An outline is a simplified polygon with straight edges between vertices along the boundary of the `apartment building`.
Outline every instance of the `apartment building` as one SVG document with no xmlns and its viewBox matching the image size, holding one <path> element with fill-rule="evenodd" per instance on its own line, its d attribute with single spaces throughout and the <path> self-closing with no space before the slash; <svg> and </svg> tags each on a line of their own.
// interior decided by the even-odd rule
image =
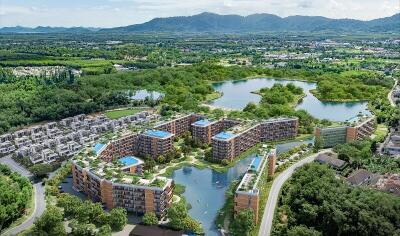
<svg viewBox="0 0 400 236">
<path fill-rule="evenodd" d="M 255 157 L 249 166 L 235 192 L 234 199 L 234 214 L 235 218 L 242 210 L 248 209 L 252 209 L 254 216 L 255 223 L 257 223 L 259 218 L 259 206 L 260 190 L 258 184 L 268 164 L 268 159 L 276 159 L 276 153 L 275 149 L 271 149 L 266 151 L 260 155 L 256 155 Z"/>
<path fill-rule="evenodd" d="M 101 202 L 105 204 L 109 210 L 118 207 L 124 208 L 129 212 L 135 213 L 141 215 L 147 212 L 153 212 L 160 218 L 164 217 L 168 208 L 172 204 L 172 200 L 174 184 L 173 180 L 162 177 L 158 177 L 151 181 L 142 180 L 137 183 L 118 182 L 116 179 L 108 179 L 103 176 L 96 173 L 95 172 L 99 170 L 94 170 L 87 167 L 80 166 L 77 161 L 74 161 L 72 166 L 73 184 L 74 188 L 87 194 L 90 199 L 95 202 Z M 153 184 L 157 182 L 162 184 Z"/>
<path fill-rule="evenodd" d="M 315 136 L 321 138 L 323 142 L 323 147 L 332 147 L 337 145 L 342 144 L 356 140 L 362 140 L 372 135 L 375 129 L 375 121 L 374 117 L 358 117 L 348 121 L 349 125 L 322 128 L 318 127 L 315 130 Z"/>
<path fill-rule="evenodd" d="M 114 160 L 115 156 L 119 156 L 136 155 L 143 157 L 148 155 L 154 158 L 156 158 L 161 155 L 165 155 L 172 150 L 173 146 L 173 134 L 165 131 L 155 130 L 148 130 L 144 132 L 137 134 L 130 134 L 126 135 L 119 139 L 112 141 L 106 145 L 104 149 L 101 150 L 100 157 L 105 161 L 110 162 Z"/>
<path fill-rule="evenodd" d="M 264 122 L 260 123 L 259 127 L 261 138 L 260 136 L 261 142 L 263 142 L 276 141 L 293 138 L 297 136 L 299 123 L 298 118 L 278 118 L 274 119 L 270 119 Z"/>
<path fill-rule="evenodd" d="M 184 134 L 186 132 L 191 130 L 191 124 L 203 118 L 201 115 L 195 114 L 188 114 L 190 115 L 186 115 L 178 117 L 166 122 L 159 124 L 157 124 L 154 128 L 158 130 L 166 131 L 170 133 L 177 135 L 175 136 L 180 136 Z"/>
<path fill-rule="evenodd" d="M 198 142 L 204 144 L 210 144 L 211 142 L 212 137 L 221 132 L 225 129 L 228 129 L 236 125 L 240 124 L 240 122 L 239 121 L 223 119 L 214 121 L 211 121 L 207 119 L 202 119 L 195 122 L 191 124 L 192 135 L 193 139 Z"/>
<path fill-rule="evenodd" d="M 173 140 L 174 134 L 170 133 L 170 132 L 158 130 L 148 130 L 139 135 L 139 140 L 137 150 L 138 150 L 138 154 L 142 156 L 146 156 L 148 155 L 154 158 L 155 158 L 161 155 L 165 155 L 172 150 L 173 146 Z"/>
<path fill-rule="evenodd" d="M 220 160 L 226 159 L 231 161 L 236 157 L 247 150 L 261 142 L 274 141 L 285 139 L 294 138 L 298 132 L 298 118 L 278 118 L 276 119 L 270 119 L 260 123 L 250 124 L 241 124 L 233 127 L 231 131 L 224 131 L 212 137 L 213 158 Z"/>
</svg>

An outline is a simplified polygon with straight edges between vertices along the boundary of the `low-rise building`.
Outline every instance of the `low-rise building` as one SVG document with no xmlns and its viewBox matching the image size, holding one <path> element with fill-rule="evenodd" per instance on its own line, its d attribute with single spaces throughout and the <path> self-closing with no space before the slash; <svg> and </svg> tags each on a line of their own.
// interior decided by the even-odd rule
<svg viewBox="0 0 400 236">
<path fill-rule="evenodd" d="M 352 186 L 366 186 L 375 184 L 378 180 L 380 176 L 364 169 L 359 169 L 350 174 L 347 180 Z"/>
<path fill-rule="evenodd" d="M 347 162 L 342 160 L 338 159 L 335 154 L 331 153 L 321 153 L 323 154 L 319 154 L 315 159 L 315 161 L 321 163 L 321 164 L 325 164 L 336 170 L 342 170 L 347 166 Z"/>
</svg>

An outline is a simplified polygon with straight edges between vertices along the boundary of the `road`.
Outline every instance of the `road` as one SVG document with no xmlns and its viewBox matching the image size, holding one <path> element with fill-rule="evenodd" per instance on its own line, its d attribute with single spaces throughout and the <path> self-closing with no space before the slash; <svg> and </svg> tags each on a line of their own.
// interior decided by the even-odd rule
<svg viewBox="0 0 400 236">
<path fill-rule="evenodd" d="M 0 158 L 0 163 L 9 166 L 13 171 L 17 172 L 23 176 L 29 178 L 30 180 L 33 176 L 30 172 L 23 167 L 12 159 L 11 156 L 12 155 L 9 155 L 2 158 Z"/>
<path fill-rule="evenodd" d="M 21 232 L 31 227 L 34 223 L 35 219 L 41 216 L 45 210 L 46 206 L 45 195 L 45 190 L 43 185 L 42 187 L 42 181 L 37 183 L 33 184 L 33 187 L 35 192 L 34 201 L 35 201 L 33 213 L 22 223 L 19 225 L 2 233 L 1 235 L 8 236 L 16 235 Z M 28 178 L 32 178 L 32 174 L 27 170 L 14 161 L 11 156 L 7 156 L 0 159 L 0 163 L 5 164 L 10 167 L 14 171 L 15 171 Z"/>
<path fill-rule="evenodd" d="M 388 99 L 391 105 L 391 106 L 395 107 L 396 105 L 396 103 L 394 102 L 392 94 L 396 87 L 398 82 L 397 79 L 393 78 L 393 79 L 395 82 L 395 83 L 392 89 L 388 94 Z"/>
<path fill-rule="evenodd" d="M 313 161 L 315 157 L 322 153 L 330 151 L 331 150 L 323 150 L 318 153 L 314 154 L 299 161 L 294 164 L 285 170 L 280 174 L 275 179 L 271 188 L 265 208 L 258 236 L 269 236 L 271 231 L 272 225 L 275 209 L 280 191 L 285 181 L 289 179 L 295 170 L 295 169 Z"/>
</svg>

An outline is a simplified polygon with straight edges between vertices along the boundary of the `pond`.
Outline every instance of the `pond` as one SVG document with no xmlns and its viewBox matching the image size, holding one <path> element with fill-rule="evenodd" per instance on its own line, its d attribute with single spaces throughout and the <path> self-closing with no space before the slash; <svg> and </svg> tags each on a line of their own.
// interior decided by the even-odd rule
<svg viewBox="0 0 400 236">
<path fill-rule="evenodd" d="M 236 180 L 244 174 L 256 154 L 254 153 L 237 162 L 236 165 L 228 169 L 228 171 L 221 173 L 208 168 L 204 169 L 200 169 L 193 167 L 184 167 L 173 172 L 172 177 L 176 183 L 186 186 L 186 190 L 183 195 L 187 201 L 192 207 L 189 211 L 190 216 L 202 223 L 202 226 L 207 236 L 212 235 L 220 235 L 214 224 L 214 220 L 218 213 L 225 203 L 225 193 L 232 181 Z M 277 153 L 281 153 L 287 151 L 293 147 L 312 142 L 312 138 L 311 140 L 297 141 L 284 143 L 276 145 Z"/>
<path fill-rule="evenodd" d="M 345 121 L 360 114 L 364 114 L 371 115 L 367 108 L 367 102 L 327 102 L 318 100 L 310 91 L 311 90 L 316 89 L 316 83 L 291 80 L 279 80 L 268 78 L 257 78 L 255 79 L 228 81 L 226 81 L 213 84 L 214 89 L 224 94 L 220 97 L 210 102 L 210 105 L 217 107 L 233 109 L 242 109 L 250 102 L 259 103 L 261 99 L 261 96 L 251 93 L 265 87 L 271 87 L 275 84 L 285 84 L 292 83 L 302 88 L 307 96 L 297 105 L 296 109 L 303 109 L 305 110 L 314 117 L 320 119 L 326 119 L 334 121 Z"/>
</svg>

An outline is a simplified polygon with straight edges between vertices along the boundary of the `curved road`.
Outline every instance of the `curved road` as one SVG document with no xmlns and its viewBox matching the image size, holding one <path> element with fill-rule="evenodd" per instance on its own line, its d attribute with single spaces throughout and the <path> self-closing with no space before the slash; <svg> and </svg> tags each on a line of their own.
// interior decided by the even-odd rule
<svg viewBox="0 0 400 236">
<path fill-rule="evenodd" d="M 286 180 L 288 180 L 296 169 L 297 168 L 302 166 L 313 161 L 318 154 L 324 153 L 330 151 L 329 150 L 324 150 L 303 159 L 297 162 L 278 175 L 274 181 L 270 191 L 264 212 L 258 236 L 269 236 L 271 231 L 272 225 L 275 209 L 280 191 L 282 187 Z"/>
<path fill-rule="evenodd" d="M 43 213 L 46 207 L 45 194 L 45 190 L 43 185 L 42 187 L 42 182 L 37 183 L 33 184 L 34 192 L 35 192 L 34 199 L 35 203 L 34 206 L 34 210 L 32 214 L 23 222 L 19 225 L 4 232 L 0 235 L 9 236 L 16 235 L 21 232 L 31 227 L 37 217 L 38 219 Z M 28 178 L 32 178 L 32 174 L 27 170 L 14 161 L 11 156 L 7 156 L 0 159 L 0 163 L 8 165 L 13 171 L 15 171 Z"/>
<path fill-rule="evenodd" d="M 398 80 L 394 78 L 392 79 L 396 82 L 395 83 L 392 89 L 388 94 L 388 99 L 391 105 L 391 106 L 395 107 L 396 105 L 396 104 L 393 99 L 393 95 L 392 97 L 393 92 L 396 88 L 398 83 Z"/>
</svg>

